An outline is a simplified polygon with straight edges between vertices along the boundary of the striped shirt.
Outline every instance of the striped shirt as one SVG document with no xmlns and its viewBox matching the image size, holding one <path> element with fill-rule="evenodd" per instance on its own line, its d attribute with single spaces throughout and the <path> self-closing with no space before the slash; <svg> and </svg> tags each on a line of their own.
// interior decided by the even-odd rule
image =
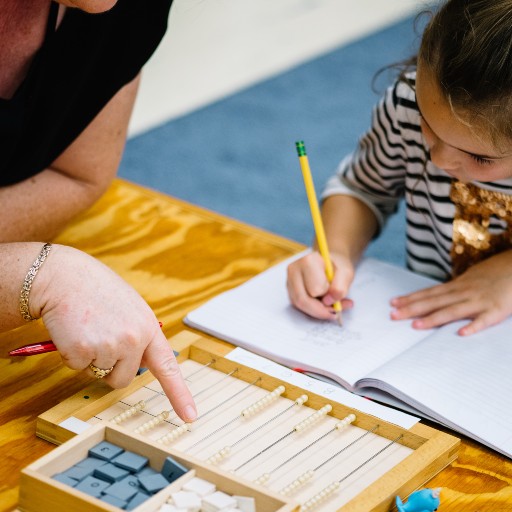
<svg viewBox="0 0 512 512">
<path fill-rule="evenodd" d="M 373 211 L 381 229 L 390 215 L 396 212 L 401 199 L 406 198 L 406 252 L 407 266 L 410 270 L 444 280 L 451 276 L 451 257 L 452 237 L 455 206 L 449 197 L 453 178 L 430 161 L 428 148 L 420 130 L 420 117 L 413 87 L 402 81 L 397 81 L 386 93 L 373 110 L 372 123 L 368 132 L 361 138 L 355 151 L 340 162 L 335 175 L 329 179 L 323 193 L 323 198 L 334 195 L 341 194 L 357 197 Z M 484 189 L 512 195 L 512 179 L 486 183 L 474 181 L 474 185 Z M 504 221 L 493 217 L 489 230 L 496 232 L 505 229 Z M 414 85 L 415 73 L 408 76 Z"/>
</svg>

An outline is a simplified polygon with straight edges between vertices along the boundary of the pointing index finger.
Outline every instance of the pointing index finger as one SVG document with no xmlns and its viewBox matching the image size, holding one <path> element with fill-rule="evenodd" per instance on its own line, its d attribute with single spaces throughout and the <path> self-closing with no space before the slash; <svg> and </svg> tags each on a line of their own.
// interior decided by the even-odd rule
<svg viewBox="0 0 512 512">
<path fill-rule="evenodd" d="M 175 412 L 187 423 L 194 421 L 197 417 L 197 413 L 193 398 L 182 376 L 178 363 L 175 358 L 174 353 L 163 333 L 158 332 L 156 336 L 147 347 L 143 357 L 144 365 L 148 367 L 151 372 L 160 383 L 166 395 L 169 399 Z"/>
</svg>

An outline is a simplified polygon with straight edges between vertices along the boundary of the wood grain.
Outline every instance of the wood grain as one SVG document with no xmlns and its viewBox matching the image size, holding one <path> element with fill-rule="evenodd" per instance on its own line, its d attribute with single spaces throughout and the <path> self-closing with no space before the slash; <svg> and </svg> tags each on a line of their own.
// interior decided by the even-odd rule
<svg viewBox="0 0 512 512">
<path fill-rule="evenodd" d="M 83 250 L 100 259 L 120 274 L 142 294 L 163 324 L 165 334 L 170 337 L 183 329 L 182 319 L 185 314 L 213 296 L 237 285 L 303 248 L 299 244 L 158 193 L 118 179 L 102 199 L 86 213 L 75 220 L 55 242 L 68 244 Z M 0 442 L 3 459 L 0 465 L 0 511 L 14 510 L 17 502 L 20 470 L 54 448 L 51 444 L 35 437 L 35 417 L 86 387 L 91 378 L 62 366 L 58 353 L 25 358 L 9 358 L 8 351 L 21 345 L 46 339 L 48 335 L 40 323 L 36 323 L 0 335 L 0 382 L 2 397 L 0 404 Z M 428 483 L 432 487 L 443 487 L 440 512 L 497 512 L 512 511 L 512 461 L 472 441 L 463 440 L 458 460 Z"/>
</svg>

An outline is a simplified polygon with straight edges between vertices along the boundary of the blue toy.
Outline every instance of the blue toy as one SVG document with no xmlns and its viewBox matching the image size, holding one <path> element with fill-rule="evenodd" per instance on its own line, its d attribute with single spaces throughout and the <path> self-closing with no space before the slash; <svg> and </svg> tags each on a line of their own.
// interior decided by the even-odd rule
<svg viewBox="0 0 512 512">
<path fill-rule="evenodd" d="M 399 496 L 396 497 L 396 505 L 399 512 L 432 512 L 436 511 L 440 503 L 439 495 L 441 491 L 440 487 L 435 489 L 422 489 L 411 494 L 406 504 L 403 504 Z"/>
</svg>

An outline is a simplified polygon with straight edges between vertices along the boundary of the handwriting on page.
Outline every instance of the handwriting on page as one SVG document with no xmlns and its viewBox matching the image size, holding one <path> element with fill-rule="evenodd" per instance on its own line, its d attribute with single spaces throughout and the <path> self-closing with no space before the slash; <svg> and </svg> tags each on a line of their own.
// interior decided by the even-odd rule
<svg viewBox="0 0 512 512">
<path fill-rule="evenodd" d="M 316 324 L 308 328 L 304 334 L 300 339 L 307 342 L 311 343 L 319 348 L 341 346 L 345 343 L 362 340 L 362 334 L 359 332 L 346 327 L 342 328 L 336 323 L 328 322 Z"/>
<path fill-rule="evenodd" d="M 220 295 L 188 315 L 187 320 L 190 324 L 241 346 L 268 356 L 289 366 L 300 366 L 333 378 L 337 376 L 350 386 L 401 352 L 408 349 L 425 336 L 425 332 L 412 330 L 409 322 L 395 322 L 390 319 L 389 298 L 435 283 L 377 261 L 363 261 L 359 267 L 350 294 L 355 307 L 343 311 L 343 328 L 335 322 L 314 319 L 299 311 L 290 304 L 286 289 L 286 271 L 288 260 L 255 277 L 243 285 Z"/>
</svg>

